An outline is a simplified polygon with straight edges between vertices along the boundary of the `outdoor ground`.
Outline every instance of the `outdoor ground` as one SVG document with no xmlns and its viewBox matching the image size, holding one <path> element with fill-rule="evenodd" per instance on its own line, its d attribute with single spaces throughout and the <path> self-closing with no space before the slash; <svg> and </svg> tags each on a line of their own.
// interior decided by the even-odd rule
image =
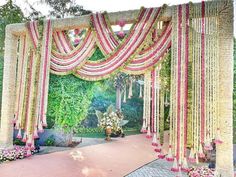
<svg viewBox="0 0 236 177">
<path fill-rule="evenodd" d="M 71 149 L 63 149 L 63 151 L 40 155 L 36 155 L 26 159 L 14 161 L 13 162 L 1 164 L 0 169 L 0 177 L 84 177 L 121 177 L 126 175 L 130 173 L 140 167 L 156 159 L 155 152 L 154 154 L 153 148 L 150 144 L 151 140 L 145 138 L 145 135 L 134 135 L 128 136 L 124 138 L 115 139 L 111 142 L 103 143 L 101 139 L 98 145 L 89 145 L 82 147 L 79 146 L 75 148 Z"/>
</svg>

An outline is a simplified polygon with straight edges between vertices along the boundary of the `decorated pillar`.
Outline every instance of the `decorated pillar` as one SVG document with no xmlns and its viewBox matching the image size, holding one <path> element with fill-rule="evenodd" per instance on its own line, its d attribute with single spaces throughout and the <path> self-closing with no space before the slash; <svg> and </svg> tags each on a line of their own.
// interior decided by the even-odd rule
<svg viewBox="0 0 236 177">
<path fill-rule="evenodd" d="M 16 46 L 17 42 L 17 37 L 13 35 L 11 29 L 12 25 L 8 25 L 6 28 L 5 44 L 4 65 L 3 79 L 2 100 L 1 119 L 0 140 L 0 148 L 5 148 L 14 146 L 13 145 L 13 124 L 12 124 L 14 116 L 15 91 L 16 78 L 17 48 Z"/>
<path fill-rule="evenodd" d="M 233 1 L 225 1 L 221 3 L 220 7 L 219 22 L 219 58 L 220 56 L 219 65 L 219 118 L 220 132 L 223 143 L 218 145 L 216 151 L 216 165 L 217 171 L 221 176 L 228 177 L 233 177 L 233 114 L 232 116 L 233 110 L 233 51 Z"/>
</svg>

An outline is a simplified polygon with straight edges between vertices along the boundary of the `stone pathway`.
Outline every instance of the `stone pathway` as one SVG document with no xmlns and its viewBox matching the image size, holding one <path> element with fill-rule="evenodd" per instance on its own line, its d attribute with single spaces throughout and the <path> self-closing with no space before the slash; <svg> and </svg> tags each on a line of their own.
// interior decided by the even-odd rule
<svg viewBox="0 0 236 177">
<path fill-rule="evenodd" d="M 175 176 L 182 177 L 187 177 L 186 173 L 175 173 L 170 170 L 172 166 L 172 163 L 166 161 L 166 160 L 159 159 L 145 165 L 131 173 L 125 176 L 128 177 L 177 177 Z"/>
</svg>

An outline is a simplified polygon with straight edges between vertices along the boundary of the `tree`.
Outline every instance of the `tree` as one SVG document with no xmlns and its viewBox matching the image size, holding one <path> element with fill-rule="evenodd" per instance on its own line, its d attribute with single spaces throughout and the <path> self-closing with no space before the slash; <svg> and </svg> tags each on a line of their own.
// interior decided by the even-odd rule
<svg viewBox="0 0 236 177">
<path fill-rule="evenodd" d="M 26 3 L 29 5 L 31 12 L 29 14 L 28 19 L 35 20 L 42 19 L 40 18 L 45 18 L 45 17 L 41 12 L 36 10 L 33 6 L 34 5 L 32 5 L 28 2 Z"/>
<path fill-rule="evenodd" d="M 0 7 L 0 52 L 3 52 L 4 48 L 5 33 L 5 29 L 6 25 L 14 23 L 18 23 L 22 22 L 27 19 L 25 18 L 23 13 L 19 7 L 14 4 L 13 4 L 12 0 L 9 0 L 5 5 L 1 6 Z"/>
<path fill-rule="evenodd" d="M 126 83 L 128 79 L 128 75 L 127 75 L 124 73 L 119 73 L 115 76 L 114 81 L 114 86 L 116 89 L 116 109 L 120 111 L 121 109 L 121 92 L 125 87 Z"/>
<path fill-rule="evenodd" d="M 45 1 L 51 8 L 52 6 L 52 10 L 50 10 L 50 15 L 51 15 L 58 18 L 64 18 L 68 16 L 79 16 L 91 13 L 91 11 L 83 9 L 83 6 L 78 5 L 72 0 L 59 0 L 61 1 L 55 0 L 47 0 Z"/>
</svg>

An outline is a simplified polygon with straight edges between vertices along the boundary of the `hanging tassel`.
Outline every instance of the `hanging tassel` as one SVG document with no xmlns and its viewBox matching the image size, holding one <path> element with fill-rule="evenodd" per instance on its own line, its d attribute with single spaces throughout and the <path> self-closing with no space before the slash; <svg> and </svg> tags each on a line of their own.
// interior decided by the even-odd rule
<svg viewBox="0 0 236 177">
<path fill-rule="evenodd" d="M 181 169 L 183 172 L 189 172 L 189 170 L 190 170 L 188 166 L 186 157 L 184 157 L 183 163 Z"/>
<path fill-rule="evenodd" d="M 47 127 L 47 121 L 45 113 L 43 116 L 42 125 L 43 127 Z"/>
<path fill-rule="evenodd" d="M 175 177 L 182 177 L 182 173 L 180 169 L 181 169 L 181 165 L 179 165 L 178 175 Z"/>
<path fill-rule="evenodd" d="M 124 91 L 123 103 L 126 103 L 126 88 L 125 86 Z"/>
<path fill-rule="evenodd" d="M 34 138 L 35 139 L 39 138 L 37 130 L 37 128 L 35 128 L 34 133 L 33 139 Z"/>
<path fill-rule="evenodd" d="M 160 153 L 162 150 L 162 144 L 160 144 L 156 149 L 155 147 L 154 151 Z"/>
<path fill-rule="evenodd" d="M 175 172 L 179 172 L 179 170 L 178 163 L 176 158 L 174 158 L 174 162 L 172 167 L 171 170 L 171 171 Z"/>
<path fill-rule="evenodd" d="M 165 156 L 162 151 L 158 154 L 158 158 L 160 159 L 164 159 L 165 157 Z"/>
<path fill-rule="evenodd" d="M 143 123 L 143 125 L 140 131 L 142 133 L 147 133 L 146 125 L 145 120 L 144 118 Z"/>
<path fill-rule="evenodd" d="M 158 145 L 157 142 L 157 137 L 155 132 L 153 135 L 152 146 L 157 146 Z"/>
<path fill-rule="evenodd" d="M 140 83 L 140 85 L 139 98 L 142 98 L 142 85 Z"/>
<path fill-rule="evenodd" d="M 31 147 L 32 143 L 32 135 L 29 135 L 28 139 L 27 137 L 26 145 L 29 147 Z"/>
<path fill-rule="evenodd" d="M 20 128 L 18 131 L 17 137 L 15 138 L 19 139 L 22 139 L 21 130 Z"/>
<path fill-rule="evenodd" d="M 196 164 L 199 164 L 199 160 L 197 152 L 196 155 Z"/>
<path fill-rule="evenodd" d="M 152 138 L 151 131 L 150 130 L 150 126 L 148 126 L 148 128 L 146 138 L 149 138 L 147 139 Z"/>
<path fill-rule="evenodd" d="M 169 149 L 168 154 L 166 158 L 167 161 L 174 161 L 174 158 L 172 154 L 172 147 L 173 146 L 169 145 Z"/>
<path fill-rule="evenodd" d="M 202 144 L 200 144 L 199 147 L 199 151 L 198 155 L 200 158 L 204 158 L 205 156 L 204 152 L 203 154 Z"/>
<path fill-rule="evenodd" d="M 34 139 L 32 139 L 31 142 L 32 143 L 30 147 L 31 152 L 32 151 L 35 150 Z"/>
<path fill-rule="evenodd" d="M 221 129 L 217 128 L 216 134 L 214 142 L 216 144 L 222 144 L 223 142 L 221 139 L 220 134 L 220 130 Z"/>
<path fill-rule="evenodd" d="M 25 131 L 22 139 L 22 142 L 26 142 L 27 140 L 27 136 Z"/>
<path fill-rule="evenodd" d="M 38 127 L 38 131 L 39 133 L 43 133 L 44 132 L 43 127 L 41 122 L 39 122 Z"/>
<path fill-rule="evenodd" d="M 188 160 L 189 160 L 190 163 L 195 163 L 196 161 L 196 159 L 194 157 L 194 152 L 193 148 L 191 148 Z"/>
<path fill-rule="evenodd" d="M 208 151 L 212 150 L 213 148 L 210 141 L 209 142 L 209 138 L 204 145 L 204 149 Z"/>
</svg>

